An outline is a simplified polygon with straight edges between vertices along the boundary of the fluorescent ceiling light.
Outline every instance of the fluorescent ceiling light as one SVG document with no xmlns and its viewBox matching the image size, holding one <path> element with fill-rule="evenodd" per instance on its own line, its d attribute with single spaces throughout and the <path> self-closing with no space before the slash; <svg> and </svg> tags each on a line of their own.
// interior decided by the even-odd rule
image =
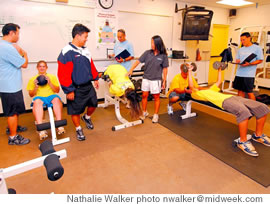
<svg viewBox="0 0 270 204">
<path fill-rule="evenodd" d="M 247 5 L 254 4 L 253 2 L 249 2 L 244 0 L 223 0 L 216 2 L 216 3 L 228 5 L 235 6 L 242 6 Z"/>
</svg>

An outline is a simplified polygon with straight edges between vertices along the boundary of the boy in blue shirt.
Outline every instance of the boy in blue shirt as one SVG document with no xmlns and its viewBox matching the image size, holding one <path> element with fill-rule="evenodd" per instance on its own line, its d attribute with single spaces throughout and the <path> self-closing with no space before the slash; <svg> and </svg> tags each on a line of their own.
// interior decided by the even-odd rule
<svg viewBox="0 0 270 204">
<path fill-rule="evenodd" d="M 251 53 L 256 54 L 256 58 L 254 59 L 250 62 L 246 62 L 243 64 L 239 64 L 233 84 L 233 88 L 238 90 L 238 96 L 240 96 L 245 97 L 245 93 L 247 93 L 249 98 L 249 99 L 256 100 L 255 95 L 254 97 L 253 89 L 255 77 L 257 66 L 257 64 L 260 64 L 263 60 L 263 54 L 262 50 L 258 45 L 252 44 L 251 39 L 250 33 L 246 32 L 242 33 L 240 38 L 243 46 L 238 50 L 236 58 L 236 63 L 240 63 L 244 61 Z"/>
</svg>

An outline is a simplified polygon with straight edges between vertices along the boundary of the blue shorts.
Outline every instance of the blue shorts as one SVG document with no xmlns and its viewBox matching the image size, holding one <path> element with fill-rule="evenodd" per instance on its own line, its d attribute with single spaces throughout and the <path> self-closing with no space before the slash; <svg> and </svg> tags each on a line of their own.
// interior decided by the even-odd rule
<svg viewBox="0 0 270 204">
<path fill-rule="evenodd" d="M 39 99 L 44 102 L 43 106 L 51 107 L 54 105 L 50 102 L 55 98 L 59 98 L 61 102 L 61 99 L 58 95 L 54 94 L 47 97 L 43 97 L 39 96 L 34 97 L 33 100 L 34 101 L 37 99 Z M 32 104 L 31 105 L 32 107 Z"/>
<path fill-rule="evenodd" d="M 173 91 L 173 93 L 172 91 L 169 95 L 169 99 L 170 99 L 174 97 L 177 97 L 180 98 L 176 101 L 184 100 L 186 95 L 185 93 L 181 94 L 177 93 Z"/>
</svg>

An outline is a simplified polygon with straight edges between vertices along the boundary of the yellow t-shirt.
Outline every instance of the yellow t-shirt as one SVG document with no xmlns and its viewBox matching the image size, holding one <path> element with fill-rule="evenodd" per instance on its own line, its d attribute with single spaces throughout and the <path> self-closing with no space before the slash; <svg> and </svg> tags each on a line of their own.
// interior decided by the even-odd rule
<svg viewBox="0 0 270 204">
<path fill-rule="evenodd" d="M 217 87 L 216 84 L 213 84 L 209 89 L 203 90 L 194 91 L 191 95 L 191 97 L 197 100 L 206 101 L 208 101 L 223 109 L 222 105 L 224 100 L 233 96 L 234 95 L 220 93 L 220 88 Z"/>
<path fill-rule="evenodd" d="M 181 73 L 176 75 L 175 76 L 172 81 L 170 85 L 170 88 L 167 94 L 167 98 L 171 92 L 175 89 L 178 88 L 182 90 L 183 90 L 188 87 L 188 76 L 185 80 L 182 76 Z M 192 75 L 193 84 L 195 88 L 198 88 L 198 85 L 196 81 Z"/>
<path fill-rule="evenodd" d="M 47 97 L 51 95 L 55 94 L 55 93 L 47 83 L 46 85 L 42 86 L 38 86 L 38 88 L 36 96 L 45 97 Z M 34 82 L 35 80 L 39 75 L 39 74 L 36 75 L 30 78 L 30 79 L 28 83 L 27 88 L 28 91 L 33 90 L 34 90 L 35 86 Z M 60 86 L 58 80 L 56 76 L 52 74 L 48 74 L 47 72 L 46 76 L 48 76 L 51 82 L 54 86 L 58 86 L 58 87 Z"/>
<path fill-rule="evenodd" d="M 104 75 L 109 75 L 110 78 L 112 82 L 112 84 L 110 87 L 109 92 L 113 95 L 117 96 L 121 96 L 124 95 L 126 89 L 130 87 L 130 88 L 134 89 L 134 86 L 130 79 L 126 76 L 127 72 L 127 70 L 122 65 L 118 64 L 108 65 L 106 72 L 105 70 Z"/>
</svg>

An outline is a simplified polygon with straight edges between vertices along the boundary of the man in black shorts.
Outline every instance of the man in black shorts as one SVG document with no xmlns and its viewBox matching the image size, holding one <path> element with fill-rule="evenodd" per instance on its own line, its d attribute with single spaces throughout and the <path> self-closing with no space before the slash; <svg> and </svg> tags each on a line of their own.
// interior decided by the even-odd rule
<svg viewBox="0 0 270 204">
<path fill-rule="evenodd" d="M 85 136 L 80 125 L 80 114 L 84 112 L 86 107 L 88 107 L 86 113 L 81 118 L 85 122 L 87 129 L 93 129 L 94 127 L 90 117 L 95 110 L 97 106 L 97 98 L 95 88 L 99 87 L 98 78 L 98 73 L 92 60 L 91 55 L 89 51 L 85 46 L 90 30 L 85 26 L 81 24 L 76 24 L 73 28 L 72 33 L 73 41 L 63 48 L 58 58 L 58 75 L 59 81 L 63 90 L 67 97 L 67 110 L 69 115 L 71 115 L 72 120 L 76 128 L 76 134 L 79 141 L 85 140 Z M 95 89 L 92 85 L 92 81 L 94 81 Z"/>
<path fill-rule="evenodd" d="M 245 97 L 245 93 L 247 93 L 249 98 L 249 99 L 256 100 L 255 95 L 254 97 L 253 90 L 254 82 L 257 66 L 257 64 L 260 64 L 263 60 L 263 55 L 262 48 L 255 44 L 252 44 L 250 34 L 247 32 L 243 33 L 242 33 L 240 38 L 243 46 L 238 50 L 236 58 L 236 63 L 239 63 L 235 78 L 233 84 L 233 88 L 238 90 L 238 96 L 240 96 Z M 255 54 L 256 57 L 250 62 L 247 62 L 243 63 L 247 57 L 252 54 Z M 244 64 L 239 64 L 242 63 Z"/>
<path fill-rule="evenodd" d="M 22 137 L 21 135 L 17 134 L 18 120 L 18 115 L 25 112 L 25 108 L 22 90 L 22 73 L 21 68 L 27 68 L 28 60 L 27 53 L 15 43 L 19 40 L 19 31 L 20 27 L 15 24 L 10 23 L 5 25 L 2 29 L 3 38 L 0 42 L 0 96 L 1 98 L 4 116 L 8 117 L 7 118 L 8 124 L 8 128 L 10 135 L 8 141 L 8 145 L 20 145 L 29 144 L 30 140 Z"/>
</svg>

